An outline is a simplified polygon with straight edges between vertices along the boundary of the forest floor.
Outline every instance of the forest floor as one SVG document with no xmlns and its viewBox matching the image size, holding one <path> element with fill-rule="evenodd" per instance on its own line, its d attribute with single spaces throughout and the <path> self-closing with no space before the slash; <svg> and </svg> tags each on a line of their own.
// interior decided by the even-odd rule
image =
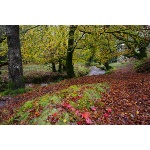
<svg viewBox="0 0 150 150">
<path fill-rule="evenodd" d="M 70 79 L 66 79 L 54 84 L 50 84 L 46 86 L 40 87 L 26 93 L 18 95 L 14 97 L 5 97 L 5 104 L 0 109 L 0 124 L 63 124 L 80 125 L 84 124 L 98 125 L 96 124 L 104 125 L 108 124 L 109 125 L 150 125 L 150 73 L 136 73 L 133 68 L 132 64 L 126 66 L 118 68 L 117 70 L 109 74 L 102 75 L 96 76 L 87 76 L 76 78 Z"/>
</svg>

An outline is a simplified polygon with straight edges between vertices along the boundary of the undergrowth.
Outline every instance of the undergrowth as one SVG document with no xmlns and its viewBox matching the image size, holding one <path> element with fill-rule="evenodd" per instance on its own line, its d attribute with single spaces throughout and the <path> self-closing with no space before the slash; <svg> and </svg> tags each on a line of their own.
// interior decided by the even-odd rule
<svg viewBox="0 0 150 150">
<path fill-rule="evenodd" d="M 141 60 L 137 60 L 134 65 L 135 70 L 138 72 L 150 72 L 150 58 L 145 58 Z"/>
<path fill-rule="evenodd" d="M 23 89 L 25 88 L 19 88 L 21 89 L 13 90 L 9 89 L 5 89 L 4 91 L 0 93 L 0 96 L 13 96 L 13 97 L 19 94 L 22 94 L 27 92 L 31 90 L 31 88 L 27 88 Z"/>
</svg>

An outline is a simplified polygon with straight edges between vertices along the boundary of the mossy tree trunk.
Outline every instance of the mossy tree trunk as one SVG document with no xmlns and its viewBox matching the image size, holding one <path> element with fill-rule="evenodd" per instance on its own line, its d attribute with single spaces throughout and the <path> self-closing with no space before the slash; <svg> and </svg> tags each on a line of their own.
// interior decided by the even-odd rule
<svg viewBox="0 0 150 150">
<path fill-rule="evenodd" d="M 25 88 L 25 85 L 23 77 L 23 72 L 22 61 L 20 45 L 19 32 L 19 25 L 7 25 L 6 28 L 7 41 L 8 47 L 8 68 L 9 76 L 10 88 L 13 90 L 21 88 Z"/>
<path fill-rule="evenodd" d="M 70 25 L 69 33 L 68 46 L 67 53 L 66 62 L 66 66 L 67 74 L 68 78 L 72 78 L 76 76 L 75 75 L 72 61 L 74 49 L 74 38 L 75 30 L 77 29 L 77 25 Z"/>
</svg>

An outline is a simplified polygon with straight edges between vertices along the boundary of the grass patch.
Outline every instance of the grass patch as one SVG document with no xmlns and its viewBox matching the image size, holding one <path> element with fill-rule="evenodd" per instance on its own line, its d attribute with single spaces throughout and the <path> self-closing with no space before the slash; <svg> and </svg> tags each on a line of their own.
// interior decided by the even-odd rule
<svg viewBox="0 0 150 150">
<path fill-rule="evenodd" d="M 0 93 L 0 96 L 16 96 L 16 95 L 25 93 L 31 90 L 31 88 L 27 88 L 23 89 L 25 88 L 21 88 L 16 90 L 7 89 Z"/>
<path fill-rule="evenodd" d="M 76 77 L 84 76 L 88 74 L 90 70 L 90 67 L 88 67 L 83 64 L 78 64 L 74 65 L 74 70 Z"/>
</svg>

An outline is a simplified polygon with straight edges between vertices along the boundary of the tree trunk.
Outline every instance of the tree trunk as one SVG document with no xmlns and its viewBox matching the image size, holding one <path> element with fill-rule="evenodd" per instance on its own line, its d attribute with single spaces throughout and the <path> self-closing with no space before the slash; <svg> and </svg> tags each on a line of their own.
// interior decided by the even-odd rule
<svg viewBox="0 0 150 150">
<path fill-rule="evenodd" d="M 56 72 L 56 68 L 55 63 L 52 63 L 52 71 L 55 72 Z"/>
<path fill-rule="evenodd" d="M 66 66 L 67 74 L 68 78 L 73 78 L 75 75 L 73 66 L 72 61 L 73 54 L 74 50 L 74 34 L 77 27 L 76 25 L 71 25 L 70 28 L 69 33 L 68 46 L 67 53 L 66 62 Z"/>
<path fill-rule="evenodd" d="M 110 67 L 108 62 L 107 61 L 104 65 L 106 68 L 106 70 L 108 70 L 112 67 Z"/>
<path fill-rule="evenodd" d="M 63 71 L 66 71 L 66 67 L 63 63 Z"/>
<path fill-rule="evenodd" d="M 13 90 L 21 88 L 25 88 L 25 85 L 23 77 L 23 72 L 22 61 L 20 45 L 19 32 L 19 25 L 9 25 L 7 26 L 6 27 L 7 42 L 8 46 L 8 66 L 9 76 L 10 88 Z"/>
<path fill-rule="evenodd" d="M 58 72 L 62 73 L 60 72 L 62 72 L 62 63 L 60 59 L 59 64 Z"/>
</svg>

